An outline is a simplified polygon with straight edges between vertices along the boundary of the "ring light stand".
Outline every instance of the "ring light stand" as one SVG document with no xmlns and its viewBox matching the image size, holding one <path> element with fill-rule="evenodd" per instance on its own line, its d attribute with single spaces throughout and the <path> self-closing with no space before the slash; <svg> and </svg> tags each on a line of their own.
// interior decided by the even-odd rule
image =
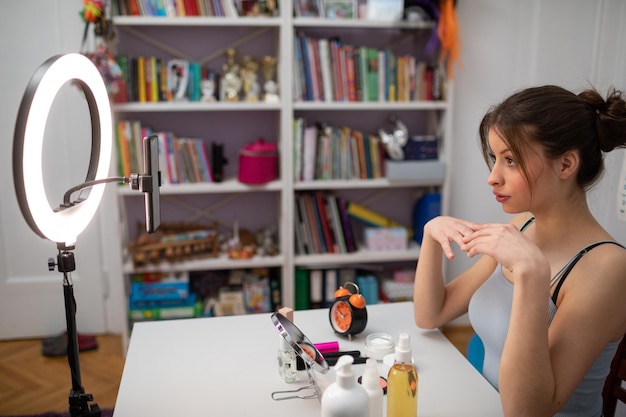
<svg viewBox="0 0 626 417">
<path fill-rule="evenodd" d="M 103 194 L 105 183 L 118 182 L 130 184 L 131 188 L 145 193 L 147 225 L 148 232 L 154 232 L 160 224 L 159 195 L 158 143 L 156 136 L 143 139 L 145 175 L 133 174 L 129 177 L 115 177 L 107 178 L 112 150 L 112 120 L 110 104 L 106 87 L 98 70 L 90 60 L 81 54 L 66 54 L 52 57 L 42 64 L 30 80 L 21 102 L 15 128 L 13 150 L 13 173 L 16 195 L 22 214 L 30 228 L 38 235 L 57 244 L 58 253 L 56 263 L 52 257 L 48 261 L 49 270 L 54 270 L 55 264 L 63 276 L 63 283 L 68 345 L 67 352 L 72 384 L 69 396 L 69 409 L 71 417 L 100 416 L 100 410 L 97 404 L 89 404 L 94 396 L 85 392 L 81 380 L 76 322 L 76 309 L 71 272 L 75 270 L 75 258 L 73 253 L 78 235 L 85 229 L 95 214 Z M 47 199 L 42 172 L 42 153 L 45 125 L 52 103 L 61 87 L 69 81 L 75 82 L 83 92 L 89 108 L 92 138 L 90 160 L 85 182 L 68 190 L 60 207 L 52 209 Z M 71 193 L 90 188 L 88 196 L 71 201 Z"/>
</svg>

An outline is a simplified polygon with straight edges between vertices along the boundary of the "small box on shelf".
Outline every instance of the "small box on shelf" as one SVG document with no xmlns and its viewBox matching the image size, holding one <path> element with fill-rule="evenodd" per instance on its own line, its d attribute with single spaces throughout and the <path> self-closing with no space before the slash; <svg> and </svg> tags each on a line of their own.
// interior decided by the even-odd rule
<svg viewBox="0 0 626 417">
<path fill-rule="evenodd" d="M 406 228 L 402 227 L 369 227 L 364 229 L 364 238 L 366 249 L 373 251 L 387 251 L 406 250 L 408 245 L 408 233 Z"/>
<path fill-rule="evenodd" d="M 386 167 L 387 179 L 391 181 L 398 180 L 415 180 L 417 179 L 426 181 L 443 181 L 445 176 L 445 166 L 443 162 L 438 160 L 386 160 Z"/>
</svg>

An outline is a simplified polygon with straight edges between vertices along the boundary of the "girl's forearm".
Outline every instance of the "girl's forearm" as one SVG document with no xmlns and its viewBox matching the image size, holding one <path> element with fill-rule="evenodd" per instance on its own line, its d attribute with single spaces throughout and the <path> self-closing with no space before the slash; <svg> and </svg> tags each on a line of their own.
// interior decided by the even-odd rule
<svg viewBox="0 0 626 417">
<path fill-rule="evenodd" d="M 413 300 L 415 321 L 418 326 L 422 328 L 435 328 L 440 326 L 440 316 L 445 298 L 445 286 L 443 281 L 442 264 L 442 259 L 443 253 L 440 244 L 425 234 L 423 240 L 415 275 Z"/>
<path fill-rule="evenodd" d="M 548 340 L 548 311 L 549 287 L 546 280 L 535 277 L 528 279 L 520 279 L 516 276 L 511 315 L 511 320 L 501 360 L 499 379 L 499 387 L 505 416 L 550 416 L 554 414 L 553 397 L 555 385 L 551 364 Z"/>
</svg>

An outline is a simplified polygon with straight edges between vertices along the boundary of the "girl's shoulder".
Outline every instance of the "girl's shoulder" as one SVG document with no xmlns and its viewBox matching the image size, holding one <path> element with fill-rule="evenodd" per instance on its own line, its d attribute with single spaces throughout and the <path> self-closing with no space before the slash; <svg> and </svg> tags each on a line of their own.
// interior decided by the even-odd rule
<svg viewBox="0 0 626 417">
<path fill-rule="evenodd" d="M 534 221 L 534 216 L 530 213 L 526 212 L 528 213 L 524 213 L 518 214 L 511 218 L 508 223 L 512 224 L 518 228 L 518 229 L 522 230 L 530 226 Z"/>
</svg>

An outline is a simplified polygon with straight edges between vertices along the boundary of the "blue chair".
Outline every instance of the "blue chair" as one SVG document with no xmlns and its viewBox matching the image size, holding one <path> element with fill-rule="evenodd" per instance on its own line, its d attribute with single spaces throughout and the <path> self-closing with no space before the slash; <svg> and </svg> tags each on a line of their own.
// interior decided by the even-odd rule
<svg viewBox="0 0 626 417">
<path fill-rule="evenodd" d="M 470 363 L 482 374 L 483 365 L 484 359 L 484 346 L 482 341 L 478 335 L 474 334 L 470 339 L 468 343 L 467 352 L 467 357 Z"/>
</svg>

